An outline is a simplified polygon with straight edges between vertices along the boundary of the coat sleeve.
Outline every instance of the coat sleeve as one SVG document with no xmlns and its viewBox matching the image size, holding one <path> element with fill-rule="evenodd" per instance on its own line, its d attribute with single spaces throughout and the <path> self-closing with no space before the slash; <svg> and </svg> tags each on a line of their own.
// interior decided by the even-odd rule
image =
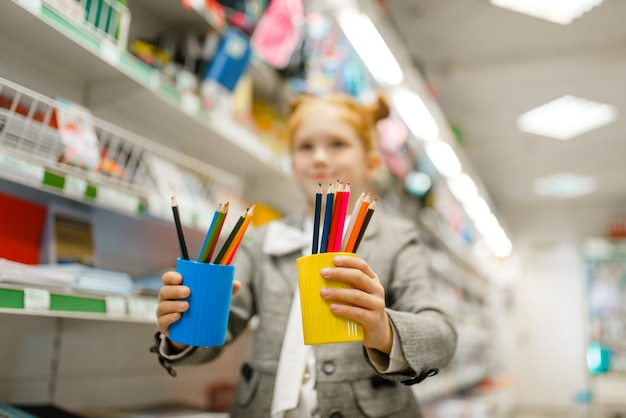
<svg viewBox="0 0 626 418">
<path fill-rule="evenodd" d="M 391 240 L 383 245 L 397 246 L 389 269 L 383 281 L 386 293 L 387 313 L 397 332 L 398 341 L 404 358 L 410 369 L 402 373 L 385 374 L 384 378 L 401 381 L 407 384 L 419 383 L 427 377 L 436 374 L 451 361 L 456 348 L 457 336 L 452 320 L 443 310 L 437 301 L 428 271 L 424 246 L 419 240 L 417 230 L 411 227 L 393 235 L 393 245 Z"/>
</svg>

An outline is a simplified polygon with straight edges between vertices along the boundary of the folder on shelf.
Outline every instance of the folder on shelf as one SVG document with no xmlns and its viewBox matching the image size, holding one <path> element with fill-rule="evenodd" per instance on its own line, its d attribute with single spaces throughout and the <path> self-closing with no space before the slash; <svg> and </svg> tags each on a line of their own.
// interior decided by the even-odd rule
<svg viewBox="0 0 626 418">
<path fill-rule="evenodd" d="M 46 207 L 35 203 L 4 194 L 0 193 L 0 206 L 2 209 L 2 214 L 0 217 L 0 257 L 18 262 L 30 264 L 35 264 L 39 263 L 40 244 L 46 215 Z"/>
</svg>

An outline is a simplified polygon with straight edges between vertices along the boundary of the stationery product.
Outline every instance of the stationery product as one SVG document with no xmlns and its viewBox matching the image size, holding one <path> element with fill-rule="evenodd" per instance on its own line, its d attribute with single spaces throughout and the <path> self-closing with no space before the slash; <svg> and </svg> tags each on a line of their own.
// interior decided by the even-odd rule
<svg viewBox="0 0 626 418">
<path fill-rule="evenodd" d="M 330 184 L 327 193 L 325 208 L 324 223 L 321 235 L 321 240 L 319 252 L 322 253 L 326 252 L 327 248 L 329 234 L 331 225 L 333 209 L 334 193 L 334 188 L 333 184 Z M 313 232 L 316 233 L 316 231 Z"/>
<path fill-rule="evenodd" d="M 208 262 L 211 258 L 215 248 L 228 211 L 229 203 L 227 202 L 224 204 L 220 203 L 217 210 L 215 212 L 204 242 L 197 261 L 202 262 Z"/>
<path fill-rule="evenodd" d="M 175 223 L 180 248 L 181 256 L 184 260 L 189 260 L 189 257 L 185 241 L 184 235 L 180 218 L 179 214 L 178 203 L 174 195 L 171 199 L 171 205 Z"/>
<path fill-rule="evenodd" d="M 334 247 L 336 238 L 338 231 L 338 227 L 341 209 L 343 205 L 343 200 L 344 196 L 343 189 L 343 183 L 339 182 L 335 191 L 334 198 L 334 202 L 332 211 L 331 222 L 328 238 L 327 246 L 324 252 L 334 251 Z"/>
<path fill-rule="evenodd" d="M 252 205 L 247 211 L 243 222 L 241 226 L 238 230 L 231 244 L 227 250 L 222 264 L 229 264 L 231 263 L 235 253 L 241 243 L 243 239 L 244 234 L 254 215 L 254 211 L 255 205 Z"/>
<path fill-rule="evenodd" d="M 352 247 L 352 252 L 356 252 L 359 245 L 363 237 L 365 231 L 369 223 L 377 204 L 377 199 L 375 199 L 369 206 L 364 219 L 363 224 L 360 229 L 358 236 L 353 248 Z"/>
<path fill-rule="evenodd" d="M 229 28 L 224 34 L 217 51 L 207 72 L 204 77 L 205 81 L 212 80 L 218 83 L 230 92 L 234 90 L 237 83 L 247 68 L 251 52 L 249 37 L 239 30 L 234 28 Z"/>
<path fill-rule="evenodd" d="M 346 183 L 345 188 L 342 182 L 337 181 L 336 185 L 330 184 L 327 193 L 323 225 L 320 233 L 319 228 L 318 212 L 321 211 L 321 192 L 318 187 L 316 195 L 316 203 L 314 223 L 312 254 L 343 251 L 352 253 L 356 253 L 358 246 L 371 217 L 375 209 L 377 200 L 373 199 L 370 193 L 366 194 L 362 193 L 355 205 L 344 233 L 344 228 L 350 197 L 350 184 Z M 319 250 L 317 246 L 318 235 L 320 243 Z"/>
<path fill-rule="evenodd" d="M 319 182 L 316 194 L 314 216 L 313 235 L 312 254 L 317 254 L 319 251 L 319 232 L 321 213 L 322 191 L 322 186 Z"/>
<path fill-rule="evenodd" d="M 364 337 L 363 328 L 359 323 L 336 315 L 330 310 L 330 302 L 320 297 L 320 289 L 325 288 L 351 288 L 351 285 L 326 280 L 321 277 L 320 272 L 323 268 L 333 266 L 333 258 L 339 255 L 343 256 L 356 257 L 354 253 L 338 252 L 324 253 L 300 257 L 297 261 L 299 290 L 304 338 L 304 343 L 307 345 L 362 341 Z"/>
<path fill-rule="evenodd" d="M 181 318 L 170 326 L 169 338 L 174 342 L 194 346 L 219 346 L 225 343 L 231 301 L 234 273 L 234 266 L 213 264 L 181 259 L 177 261 L 176 271 L 182 275 L 182 284 L 190 288 L 190 296 L 184 299 L 189 302 L 189 309 L 181 314 Z"/>
<path fill-rule="evenodd" d="M 362 230 L 365 218 L 369 207 L 371 195 L 368 193 L 366 197 L 357 205 L 355 205 L 355 211 L 357 211 L 356 215 L 354 215 L 354 221 L 351 230 L 347 231 L 346 236 L 348 238 L 346 244 L 343 249 L 344 251 L 353 252 L 355 251 L 356 242 L 360 232 Z"/>
<path fill-rule="evenodd" d="M 354 224 L 356 220 L 359 210 L 360 206 L 363 201 L 365 197 L 365 193 L 362 193 L 356 203 L 351 214 L 349 223 L 343 238 L 341 246 L 341 251 L 345 251 L 347 244 L 349 238 L 354 228 Z"/>
<path fill-rule="evenodd" d="M 254 214 L 254 205 L 244 211 L 233 228 L 218 254 L 212 264 L 230 264 L 242 240 L 246 230 L 251 222 Z M 211 258 L 217 244 L 222 228 L 223 228 L 230 203 L 226 202 L 225 204 L 219 204 L 206 235 L 201 249 L 196 261 L 200 263 L 211 263 Z M 179 207 L 175 197 L 172 197 L 172 209 L 176 226 L 181 254 L 182 260 L 189 260 L 189 255 L 186 246 L 179 214 Z"/>
</svg>

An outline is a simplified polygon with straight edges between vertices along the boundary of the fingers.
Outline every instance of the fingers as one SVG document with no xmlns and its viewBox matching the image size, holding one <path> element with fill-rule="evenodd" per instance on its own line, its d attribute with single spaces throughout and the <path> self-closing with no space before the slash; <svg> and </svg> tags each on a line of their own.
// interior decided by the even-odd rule
<svg viewBox="0 0 626 418">
<path fill-rule="evenodd" d="M 185 312 L 188 308 L 188 303 L 183 301 L 178 302 L 174 301 L 169 302 L 160 302 L 157 308 L 157 326 L 160 332 L 169 337 L 169 328 L 171 324 L 179 320 L 182 312 Z"/>
<path fill-rule="evenodd" d="M 163 285 L 180 285 L 182 282 L 182 277 L 180 273 L 173 271 L 168 271 L 162 275 L 162 281 Z"/>
<path fill-rule="evenodd" d="M 233 295 L 237 293 L 241 288 L 241 282 L 240 282 L 236 280 L 233 283 Z"/>
<path fill-rule="evenodd" d="M 380 294 L 384 292 L 377 276 L 366 262 L 352 257 L 335 257 L 334 262 L 336 267 L 332 268 L 323 268 L 320 273 L 323 278 L 328 280 L 342 282 L 350 285 L 365 292 L 375 294 Z"/>
<path fill-rule="evenodd" d="M 373 295 L 362 291 L 358 289 L 348 288 L 322 288 L 319 295 L 326 300 L 342 304 L 356 307 L 361 309 L 380 312 L 385 309 L 385 304 L 384 299 L 377 295 Z"/>
</svg>

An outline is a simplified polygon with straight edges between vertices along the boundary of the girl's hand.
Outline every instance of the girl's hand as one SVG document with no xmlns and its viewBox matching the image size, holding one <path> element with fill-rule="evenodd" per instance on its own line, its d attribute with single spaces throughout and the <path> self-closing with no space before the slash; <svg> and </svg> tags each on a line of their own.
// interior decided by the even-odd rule
<svg viewBox="0 0 626 418">
<path fill-rule="evenodd" d="M 186 286 L 181 285 L 182 281 L 182 277 L 179 272 L 170 271 L 163 274 L 162 279 L 163 285 L 159 292 L 158 303 L 156 313 L 158 330 L 164 335 L 169 336 L 169 329 L 170 325 L 180 319 L 182 312 L 189 310 L 189 302 L 182 300 L 190 295 L 190 289 Z M 172 346 L 178 351 L 182 351 L 186 346 L 171 341 Z M 233 284 L 233 295 L 241 288 L 241 282 L 235 281 Z"/>
<path fill-rule="evenodd" d="M 320 292 L 321 297 L 332 302 L 330 306 L 331 311 L 340 316 L 359 322 L 364 328 L 364 337 L 363 345 L 368 348 L 372 348 L 387 354 L 391 351 L 393 336 L 390 321 L 385 310 L 385 293 L 377 275 L 364 260 L 353 257 L 338 256 L 333 259 L 335 267 L 322 269 L 321 276 L 325 279 L 350 284 L 354 289 L 338 288 L 323 288 Z"/>
</svg>

